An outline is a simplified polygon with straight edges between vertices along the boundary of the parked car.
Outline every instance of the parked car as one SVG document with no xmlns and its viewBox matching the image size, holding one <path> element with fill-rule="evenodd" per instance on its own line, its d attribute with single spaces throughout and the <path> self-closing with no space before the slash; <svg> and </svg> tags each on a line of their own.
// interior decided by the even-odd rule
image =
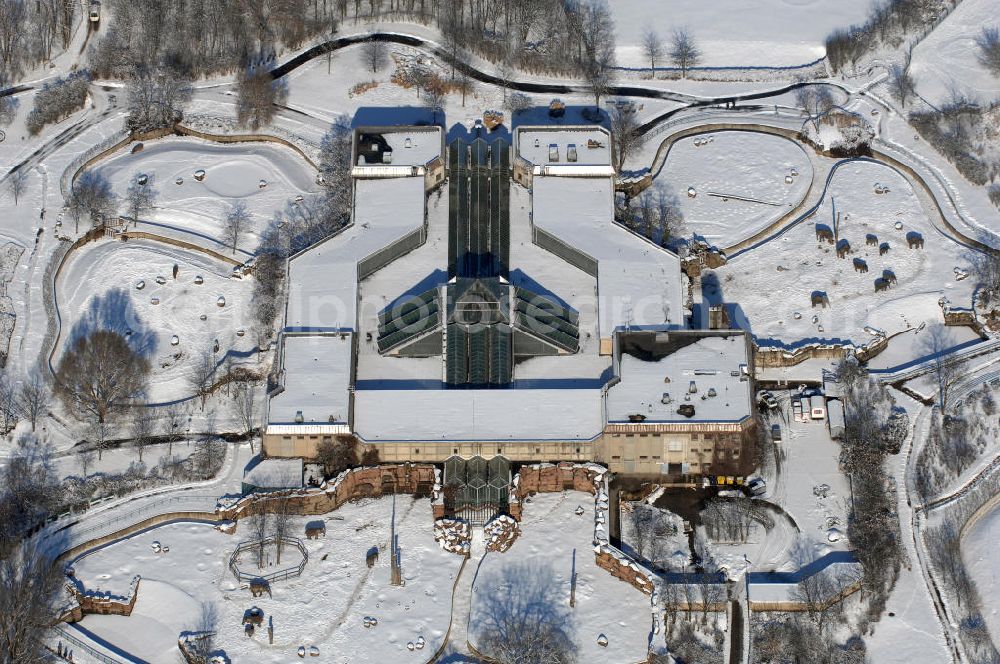
<svg viewBox="0 0 1000 664">
<path fill-rule="evenodd" d="M 758 392 L 757 399 L 759 404 L 770 410 L 774 410 L 778 409 L 779 405 L 777 400 L 771 392 L 763 390 Z"/>
<path fill-rule="evenodd" d="M 761 478 L 753 478 L 745 485 L 751 496 L 760 496 L 766 493 L 767 489 L 765 481 Z"/>
<path fill-rule="evenodd" d="M 781 428 L 779 424 L 775 423 L 776 424 L 772 424 L 770 429 L 771 433 L 772 440 L 775 442 L 780 442 L 782 439 L 782 432 Z"/>
</svg>

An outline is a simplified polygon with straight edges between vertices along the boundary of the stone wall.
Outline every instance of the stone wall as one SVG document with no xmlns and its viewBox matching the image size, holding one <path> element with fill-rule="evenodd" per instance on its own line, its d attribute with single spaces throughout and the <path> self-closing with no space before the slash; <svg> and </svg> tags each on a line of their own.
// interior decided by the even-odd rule
<svg viewBox="0 0 1000 664">
<path fill-rule="evenodd" d="M 599 567 L 609 572 L 612 576 L 629 584 L 645 594 L 651 595 L 654 588 L 653 583 L 648 575 L 636 563 L 625 558 L 623 554 L 617 555 L 608 547 L 602 547 L 596 554 L 596 562 Z"/>
<path fill-rule="evenodd" d="M 298 489 L 260 494 L 252 494 L 241 499 L 232 505 L 218 511 L 219 518 L 235 520 L 247 515 L 249 511 L 259 508 L 269 512 L 277 507 L 273 499 L 280 498 L 287 502 L 293 513 L 301 515 L 317 515 L 332 512 L 348 501 L 365 497 L 375 497 L 397 493 L 431 497 L 435 482 L 435 466 L 428 464 L 405 464 L 366 467 L 346 471 L 320 488 L 310 489 Z"/>
<path fill-rule="evenodd" d="M 72 578 L 67 587 L 70 593 L 77 601 L 79 608 L 79 612 L 74 612 L 74 618 L 79 619 L 89 614 L 130 616 L 138 596 L 139 585 L 141 578 L 137 575 L 132 580 L 128 595 L 124 596 L 118 596 L 98 591 L 91 591 L 85 590 L 81 582 Z"/>
</svg>

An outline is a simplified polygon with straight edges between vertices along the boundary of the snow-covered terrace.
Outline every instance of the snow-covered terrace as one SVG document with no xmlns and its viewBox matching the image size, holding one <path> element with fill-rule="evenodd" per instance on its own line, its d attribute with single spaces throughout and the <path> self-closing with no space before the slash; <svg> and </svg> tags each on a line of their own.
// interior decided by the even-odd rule
<svg viewBox="0 0 1000 664">
<path fill-rule="evenodd" d="M 629 422 L 629 415 L 640 414 L 646 417 L 646 422 L 738 422 L 751 414 L 750 382 L 745 374 L 748 364 L 746 340 L 742 333 L 728 336 L 710 336 L 691 343 L 657 361 L 645 361 L 624 353 L 620 361 L 620 381 L 610 388 L 607 395 L 607 417 L 609 422 Z M 690 419 L 677 413 L 678 407 L 683 404 L 693 405 L 696 413 Z M 661 403 L 665 394 L 669 394 L 668 404 Z M 697 392 L 689 392 L 693 382 Z"/>
<path fill-rule="evenodd" d="M 538 441 L 591 440 L 604 429 L 600 389 L 525 389 L 465 390 L 415 389 L 411 390 L 358 390 L 355 394 L 355 432 L 366 441 L 428 441 L 451 440 L 476 441 Z"/>
<path fill-rule="evenodd" d="M 594 176 L 614 176 L 614 170 L 611 165 L 610 138 L 607 132 L 599 127 L 569 126 L 565 127 L 520 127 L 515 132 L 515 138 L 517 154 L 535 166 L 534 174 Z"/>
<path fill-rule="evenodd" d="M 348 420 L 349 407 L 348 386 L 351 373 L 352 351 L 352 334 L 326 334 L 322 335 L 283 335 L 282 376 L 284 390 L 270 399 L 268 422 L 268 433 L 277 433 L 276 425 L 300 425 L 309 423 L 344 428 Z M 295 433 L 306 433 L 298 426 Z M 301 412 L 301 422 L 296 421 Z"/>
<path fill-rule="evenodd" d="M 533 183 L 533 221 L 536 226 L 597 261 L 599 331 L 601 339 L 610 339 L 614 331 L 628 327 L 635 329 L 653 329 L 682 326 L 684 318 L 680 266 L 678 257 L 613 223 L 613 185 L 610 177 L 579 178 L 535 177 Z"/>
<path fill-rule="evenodd" d="M 286 313 L 286 332 L 325 332 L 357 329 L 357 265 L 359 261 L 422 227 L 424 222 L 424 179 L 420 176 L 376 180 L 357 180 L 355 184 L 354 217 L 351 226 L 320 244 L 293 257 L 289 262 L 289 298 Z"/>
</svg>

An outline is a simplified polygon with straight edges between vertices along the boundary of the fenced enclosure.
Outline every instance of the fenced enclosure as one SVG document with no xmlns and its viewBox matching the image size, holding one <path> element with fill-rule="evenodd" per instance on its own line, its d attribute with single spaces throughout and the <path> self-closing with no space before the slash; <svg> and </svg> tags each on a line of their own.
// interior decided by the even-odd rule
<svg viewBox="0 0 1000 664">
<path fill-rule="evenodd" d="M 273 581 L 281 581 L 300 576 L 308 560 L 308 554 L 304 545 L 300 539 L 291 537 L 283 537 L 279 538 L 272 536 L 261 540 L 246 541 L 239 543 L 230 558 L 229 563 L 229 569 L 237 580 L 241 582 L 248 582 L 252 580 L 262 580 L 269 583 Z M 261 570 L 251 571 L 245 571 L 240 568 L 239 560 L 242 553 L 273 545 L 277 546 L 279 539 L 283 546 L 297 549 L 301 555 L 301 559 L 298 564 L 265 574 Z"/>
</svg>

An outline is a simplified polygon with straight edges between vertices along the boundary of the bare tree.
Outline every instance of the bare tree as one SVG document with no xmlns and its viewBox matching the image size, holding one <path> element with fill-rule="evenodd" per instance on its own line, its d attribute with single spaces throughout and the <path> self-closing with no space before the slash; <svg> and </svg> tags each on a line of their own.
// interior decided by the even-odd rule
<svg viewBox="0 0 1000 664">
<path fill-rule="evenodd" d="M 643 35 L 642 42 L 643 52 L 650 62 L 650 69 L 655 70 L 657 61 L 663 56 L 663 44 L 661 39 L 657 32 L 650 28 L 645 31 Z"/>
<path fill-rule="evenodd" d="M 131 434 L 133 445 L 137 452 L 139 462 L 143 462 L 143 455 L 145 448 L 152 443 L 155 420 L 153 416 L 149 410 L 144 408 L 139 414 L 132 418 L 131 423 Z"/>
<path fill-rule="evenodd" d="M 569 664 L 576 661 L 576 647 L 572 635 L 573 624 L 567 601 L 555 580 L 555 572 L 548 564 L 523 562 L 506 566 L 480 582 L 487 591 L 480 602 L 475 603 L 472 624 L 477 626 L 476 647 L 492 661 L 501 664 L 520 664 L 526 662 L 536 662 L 548 664 Z"/>
<path fill-rule="evenodd" d="M 580 28 L 580 37 L 584 51 L 582 63 L 583 75 L 595 99 L 595 107 L 599 108 L 601 97 L 607 94 L 613 78 L 612 72 L 615 65 L 615 42 L 613 17 L 605 0 L 589 0 L 581 5 L 582 17 Z"/>
<path fill-rule="evenodd" d="M 972 266 L 980 288 L 980 296 L 982 300 L 982 305 L 986 307 L 1000 303 L 1000 254 L 991 250 L 973 255 Z"/>
<path fill-rule="evenodd" d="M 236 106 L 238 123 L 253 130 L 269 125 L 277 111 L 277 106 L 286 103 L 288 92 L 287 86 L 283 79 L 274 79 L 266 66 L 246 67 L 237 80 L 236 90 L 237 94 Z"/>
<path fill-rule="evenodd" d="M 275 539 L 276 555 L 276 563 L 280 565 L 285 539 L 289 535 L 293 513 L 292 514 L 290 501 L 286 498 L 282 497 L 275 500 L 271 501 L 274 506 L 272 521 L 272 532 Z"/>
<path fill-rule="evenodd" d="M 689 30 L 685 28 L 681 28 L 674 31 L 672 36 L 669 57 L 674 65 L 681 68 L 682 72 L 682 77 L 685 77 L 688 69 L 695 66 L 700 62 L 702 55 L 701 51 L 697 46 Z"/>
<path fill-rule="evenodd" d="M 11 553 L 0 560 L 0 661 L 22 664 L 41 664 L 51 661 L 51 653 L 45 649 L 46 634 L 51 627 L 58 613 L 62 576 L 59 568 L 44 550 L 29 543 L 24 543 Z"/>
<path fill-rule="evenodd" d="M 157 192 L 152 183 L 153 175 L 143 175 L 135 173 L 126 192 L 125 201 L 126 211 L 136 226 L 142 214 L 146 214 L 154 209 Z"/>
<path fill-rule="evenodd" d="M 443 81 L 435 77 L 424 82 L 424 95 L 423 100 L 425 106 L 432 110 L 432 124 L 436 124 L 438 114 L 443 108 L 446 98 L 446 90 Z"/>
<path fill-rule="evenodd" d="M 250 214 L 244 201 L 238 199 L 225 218 L 223 230 L 223 237 L 227 245 L 231 248 L 232 254 L 235 254 L 240 240 L 242 239 L 250 225 Z"/>
<path fill-rule="evenodd" d="M 145 394 L 150 367 L 149 361 L 133 350 L 121 334 L 107 330 L 96 330 L 76 339 L 68 350 L 64 352 L 55 374 L 55 391 L 69 409 L 81 418 L 92 416 L 102 423 L 121 409 L 135 401 Z"/>
<path fill-rule="evenodd" d="M 454 81 L 454 88 L 462 94 L 462 106 L 465 107 L 467 95 L 472 93 L 474 89 L 471 77 L 469 75 L 466 71 L 463 70 L 458 72 L 458 74 Z"/>
<path fill-rule="evenodd" d="M 994 77 L 1000 77 L 1000 28 L 993 26 L 985 26 L 976 40 L 979 51 L 977 55 L 979 61 Z"/>
<path fill-rule="evenodd" d="M 183 426 L 187 416 L 183 404 L 177 403 L 166 407 L 164 411 L 163 426 L 163 433 L 168 437 L 168 455 L 172 455 L 172 447 L 174 440 L 178 440 L 183 432 Z"/>
<path fill-rule="evenodd" d="M 22 168 L 10 173 L 8 177 L 8 189 L 11 193 L 17 206 L 20 196 L 25 190 L 27 183 L 27 172 Z"/>
<path fill-rule="evenodd" d="M 76 231 L 79 232 L 79 222 L 81 218 L 86 218 L 96 227 L 102 227 L 107 223 L 108 219 L 116 216 L 118 203 L 110 183 L 99 170 L 87 170 L 79 176 L 72 186 L 70 197 L 67 201 L 67 206 L 76 223 Z"/>
<path fill-rule="evenodd" d="M 171 67 L 160 67 L 138 66 L 130 70 L 127 82 L 128 104 L 129 115 L 126 120 L 126 128 L 135 131 L 144 131 L 173 126 L 182 116 L 182 108 L 191 99 L 192 89 L 189 81 Z M 150 62 L 150 60 L 140 60 L 140 62 Z"/>
<path fill-rule="evenodd" d="M 834 98 L 828 86 L 820 84 L 805 84 L 795 90 L 796 103 L 805 110 L 813 121 L 814 126 L 818 126 L 819 117 L 831 109 L 834 105 Z"/>
<path fill-rule="evenodd" d="M 49 398 L 49 391 L 43 373 L 36 367 L 22 380 L 18 391 L 17 400 L 20 411 L 30 422 L 32 432 L 36 431 L 36 426 L 39 419 L 44 413 L 48 406 Z"/>
<path fill-rule="evenodd" d="M 323 440 L 317 446 L 317 462 L 323 464 L 326 477 L 330 478 L 358 463 L 356 445 L 352 437 L 351 439 Z"/>
<path fill-rule="evenodd" d="M 89 470 L 93 465 L 96 459 L 96 453 L 91 449 L 82 450 L 78 455 L 78 460 L 83 477 L 85 480 L 89 474 Z"/>
<path fill-rule="evenodd" d="M 106 449 L 109 440 L 111 436 L 111 427 L 110 423 L 99 418 L 92 413 L 88 415 L 88 420 L 86 424 L 86 435 L 92 448 L 97 450 L 98 456 L 98 461 L 102 459 L 104 449 Z"/>
<path fill-rule="evenodd" d="M 17 425 L 20 413 L 17 390 L 5 372 L 0 372 L 0 423 L 3 435 L 9 432 Z"/>
<path fill-rule="evenodd" d="M 921 350 L 928 357 L 937 389 L 938 404 L 943 413 L 947 408 L 950 389 L 961 375 L 960 365 L 950 355 L 949 351 L 957 344 L 951 331 L 944 324 L 929 324 L 922 333 Z"/>
<path fill-rule="evenodd" d="M 192 366 L 188 374 L 188 383 L 194 394 L 200 397 L 201 410 L 204 410 L 206 400 L 212 389 L 215 371 L 215 361 L 211 346 L 206 346 L 202 351 L 197 353 L 192 359 Z"/>
<path fill-rule="evenodd" d="M 907 101 L 915 95 L 916 85 L 909 69 L 909 63 L 907 58 L 907 63 L 903 65 L 897 63 L 892 65 L 889 71 L 889 85 L 892 95 L 902 106 L 906 105 Z"/>
<path fill-rule="evenodd" d="M 235 412 L 244 434 L 249 437 L 252 436 L 253 432 L 257 425 L 256 395 L 255 384 L 250 381 L 240 381 L 234 386 L 232 392 L 233 403 Z"/>
<path fill-rule="evenodd" d="M 632 108 L 615 106 L 610 113 L 610 126 L 615 167 L 620 173 L 624 167 L 628 156 L 636 150 L 640 149 L 645 139 L 639 130 L 636 111 Z"/>
<path fill-rule="evenodd" d="M 196 622 L 192 627 L 188 645 L 189 652 L 197 662 L 203 662 L 207 664 L 215 653 L 216 634 L 219 626 L 218 612 L 215 603 L 210 601 L 201 603 L 201 610 Z"/>
<path fill-rule="evenodd" d="M 371 72 L 375 73 L 387 63 L 387 47 L 385 42 L 371 38 L 362 45 L 362 58 L 366 65 L 371 68 Z"/>
<path fill-rule="evenodd" d="M 656 209 L 656 216 L 660 233 L 660 242 L 661 246 L 667 246 L 672 239 L 684 236 L 685 232 L 684 216 L 679 199 L 666 181 L 660 181 L 654 185 L 651 198 Z"/>
<path fill-rule="evenodd" d="M 265 554 L 264 543 L 270 528 L 270 517 L 260 502 L 250 507 L 249 513 L 246 518 L 250 537 L 257 543 L 256 549 L 256 562 L 259 568 L 263 568 L 265 561 Z"/>
</svg>

